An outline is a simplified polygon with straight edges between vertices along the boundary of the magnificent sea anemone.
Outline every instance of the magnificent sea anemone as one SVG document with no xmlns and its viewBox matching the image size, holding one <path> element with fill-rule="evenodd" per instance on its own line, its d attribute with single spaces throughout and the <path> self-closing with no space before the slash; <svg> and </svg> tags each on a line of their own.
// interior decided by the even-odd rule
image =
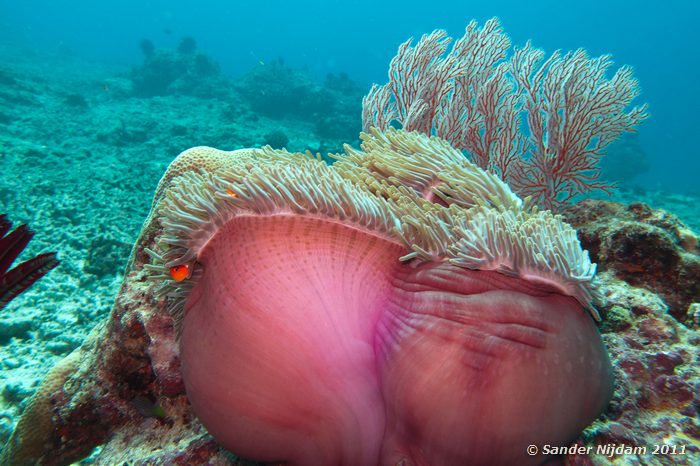
<svg viewBox="0 0 700 466">
<path fill-rule="evenodd" d="M 362 151 L 350 148 L 331 166 L 312 156 L 268 148 L 227 152 L 202 147 L 187 150 L 172 163 L 157 191 L 155 212 L 163 228 L 150 267 L 152 278 L 162 283 L 160 296 L 168 300 L 178 329 L 182 373 L 188 397 L 200 421 L 221 444 L 240 456 L 260 461 L 302 465 L 378 465 L 539 464 L 547 460 L 542 454 L 528 455 L 527 445 L 567 446 L 605 408 L 612 391 L 611 367 L 594 321 L 599 317 L 591 304 L 595 266 L 577 241 L 576 232 L 557 216 L 517 197 L 499 178 L 477 167 L 440 138 L 391 129 L 363 134 Z"/>
</svg>

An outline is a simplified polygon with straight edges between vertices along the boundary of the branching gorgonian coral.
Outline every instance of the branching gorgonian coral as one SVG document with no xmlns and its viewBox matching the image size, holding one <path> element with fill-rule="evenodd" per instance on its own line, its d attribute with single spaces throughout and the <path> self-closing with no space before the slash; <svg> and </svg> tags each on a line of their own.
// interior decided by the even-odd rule
<svg viewBox="0 0 700 466">
<path fill-rule="evenodd" d="M 648 116 L 645 105 L 627 110 L 640 91 L 631 68 L 623 65 L 609 80 L 605 74 L 612 64 L 610 55 L 590 59 L 584 49 L 564 54 L 557 51 L 544 61 L 544 51 L 533 48 L 529 43 L 523 48 L 515 48 L 510 58 L 506 55 L 512 43 L 495 17 L 479 28 L 474 21 L 469 24 L 464 35 L 448 50 L 451 39 L 441 30 L 425 35 L 413 47 L 410 40 L 401 45 L 389 68 L 389 82 L 383 86 L 374 85 L 363 101 L 363 126 L 385 130 L 394 122 L 403 128 L 441 137 L 457 149 L 464 150 L 476 165 L 499 174 L 520 196 L 531 197 L 537 205 L 556 210 L 577 195 L 596 189 L 605 190 L 613 186 L 599 179 L 598 162 L 607 146 L 623 132 L 631 131 Z"/>
</svg>

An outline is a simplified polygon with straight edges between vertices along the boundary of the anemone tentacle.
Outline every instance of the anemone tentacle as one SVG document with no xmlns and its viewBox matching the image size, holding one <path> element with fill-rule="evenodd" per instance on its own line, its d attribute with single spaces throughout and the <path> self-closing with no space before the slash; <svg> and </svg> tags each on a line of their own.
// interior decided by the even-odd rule
<svg viewBox="0 0 700 466">
<path fill-rule="evenodd" d="M 221 227 L 239 216 L 300 215 L 353 225 L 364 231 L 403 245 L 410 252 L 398 259 L 428 262 L 446 262 L 466 269 L 489 270 L 524 279 L 575 298 L 598 320 L 599 315 L 591 303 L 595 266 L 581 247 L 574 230 L 558 216 L 532 207 L 513 193 L 497 176 L 474 165 L 442 139 L 393 129 L 383 133 L 374 129 L 362 135 L 362 150 L 345 147 L 345 155 L 336 156 L 337 162 L 330 166 L 315 156 L 267 148 L 229 153 L 205 149 L 215 160 L 216 171 L 198 170 L 163 177 L 171 185 L 161 200 L 161 222 L 163 229 L 150 269 L 153 279 L 165 282 L 161 294 L 172 300 L 171 311 L 178 322 L 182 316 L 183 304 L 199 274 L 196 265 L 198 253 Z M 168 268 L 183 264 L 194 264 L 193 276 L 183 283 L 169 279 Z M 185 159 L 198 156 L 186 153 Z"/>
</svg>

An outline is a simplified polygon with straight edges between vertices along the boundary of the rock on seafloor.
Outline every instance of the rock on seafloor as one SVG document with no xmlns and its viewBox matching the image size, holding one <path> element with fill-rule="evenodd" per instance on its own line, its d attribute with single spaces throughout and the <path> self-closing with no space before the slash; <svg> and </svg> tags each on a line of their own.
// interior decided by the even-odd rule
<svg viewBox="0 0 700 466">
<path fill-rule="evenodd" d="M 593 262 L 597 263 L 599 271 L 611 270 L 616 277 L 632 285 L 646 288 L 660 295 L 669 307 L 668 312 L 678 320 L 687 322 L 689 307 L 700 299 L 700 263 L 698 237 L 675 216 L 662 210 L 654 210 L 642 203 L 634 203 L 626 206 L 608 202 L 598 202 L 590 200 L 571 206 L 565 214 L 567 221 L 578 230 L 581 241 L 590 254 Z"/>
</svg>

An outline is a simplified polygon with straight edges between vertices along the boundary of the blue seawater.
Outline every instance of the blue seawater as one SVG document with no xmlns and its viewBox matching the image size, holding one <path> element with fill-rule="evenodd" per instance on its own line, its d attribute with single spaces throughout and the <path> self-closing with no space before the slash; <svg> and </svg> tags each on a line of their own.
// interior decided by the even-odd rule
<svg viewBox="0 0 700 466">
<path fill-rule="evenodd" d="M 650 169 L 641 179 L 646 187 L 681 192 L 698 192 L 698 175 L 700 171 L 700 151 L 696 136 L 700 121 L 700 87 L 696 85 L 700 64 L 698 57 L 700 3 L 689 0 L 675 0 L 664 2 L 624 0 L 563 2 L 552 0 L 515 1 L 503 0 L 484 2 L 453 0 L 430 2 L 415 0 L 381 2 L 362 0 L 336 2 L 320 1 L 204 1 L 128 0 L 117 2 L 29 0 L 21 2 L 0 0 L 0 44 L 29 47 L 36 50 L 65 49 L 80 57 L 116 64 L 133 65 L 142 61 L 137 42 L 146 36 L 158 47 L 176 46 L 183 36 L 193 36 L 204 50 L 220 63 L 224 72 L 233 76 L 242 74 L 257 64 L 282 57 L 289 66 L 306 68 L 319 78 L 330 72 L 344 72 L 367 88 L 373 82 L 385 82 L 387 65 L 399 43 L 437 28 L 444 28 L 454 37 L 459 37 L 468 22 L 473 18 L 481 22 L 497 15 L 514 43 L 522 45 L 530 38 L 534 45 L 550 53 L 556 49 L 571 50 L 583 47 L 595 56 L 611 53 L 617 65 L 633 65 L 644 91 L 639 101 L 649 102 L 652 116 L 639 131 L 641 143 L 650 163 Z"/>
</svg>

